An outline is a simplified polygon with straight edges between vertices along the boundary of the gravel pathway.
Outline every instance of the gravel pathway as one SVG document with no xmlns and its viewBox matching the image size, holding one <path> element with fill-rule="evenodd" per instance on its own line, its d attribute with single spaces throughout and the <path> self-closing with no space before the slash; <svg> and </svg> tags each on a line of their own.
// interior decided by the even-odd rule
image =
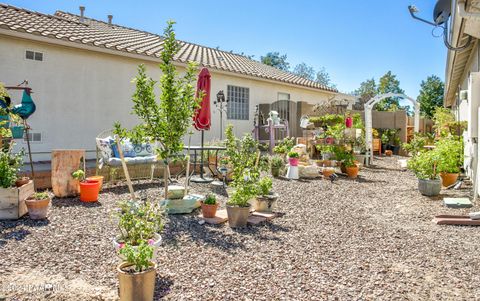
<svg viewBox="0 0 480 301">
<path fill-rule="evenodd" d="M 470 211 L 447 209 L 441 205 L 441 197 L 433 199 L 421 196 L 416 188 L 416 180 L 410 172 L 398 170 L 395 158 L 381 158 L 375 161 L 376 166 L 362 169 L 358 181 L 340 177 L 335 183 L 325 180 L 298 181 L 274 180 L 274 188 L 281 196 L 277 210 L 284 214 L 270 223 L 235 231 L 226 226 L 199 225 L 196 214 L 172 216 L 163 235 L 164 243 L 159 253 L 156 287 L 156 299 L 163 297 L 167 300 L 451 300 L 480 299 L 480 261 L 477 254 L 480 247 L 480 230 L 472 227 L 438 226 L 431 222 L 434 215 L 444 213 L 460 214 Z M 54 199 L 48 221 L 34 222 L 26 218 L 13 222 L 0 222 L 0 292 L 10 300 L 117 300 L 117 281 L 115 267 L 118 262 L 110 240 L 117 232 L 111 214 L 117 200 L 128 197 L 127 187 L 122 186 L 105 189 L 98 204 L 86 205 L 75 199 Z M 163 191 L 157 184 L 139 183 L 135 188 L 158 199 Z M 457 191 L 442 191 L 443 195 L 469 196 L 470 187 Z M 193 185 L 193 192 L 207 192 L 212 187 Z M 224 204 L 226 199 L 221 188 L 213 188 Z M 53 286 L 52 290 L 44 290 L 45 284 Z"/>
</svg>

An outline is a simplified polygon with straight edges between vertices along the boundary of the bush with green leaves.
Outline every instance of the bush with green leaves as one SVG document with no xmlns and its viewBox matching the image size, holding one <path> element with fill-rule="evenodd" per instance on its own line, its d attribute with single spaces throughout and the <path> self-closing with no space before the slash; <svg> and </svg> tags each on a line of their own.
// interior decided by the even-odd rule
<svg viewBox="0 0 480 301">
<path fill-rule="evenodd" d="M 438 167 L 439 160 L 438 152 L 433 150 L 431 151 L 424 151 L 419 153 L 415 156 L 409 159 L 407 163 L 407 167 L 414 172 L 417 178 L 427 180 L 433 180 L 437 179 L 439 174 Z"/>
<path fill-rule="evenodd" d="M 73 178 L 79 181 L 85 181 L 85 172 L 81 169 L 79 169 L 75 171 L 71 174 Z"/>
<path fill-rule="evenodd" d="M 203 203 L 207 205 L 215 205 L 217 202 L 215 195 L 211 194 L 208 194 L 204 202 Z"/>
<path fill-rule="evenodd" d="M 5 151 L 0 151 L 0 187 L 5 188 L 9 188 L 13 186 L 18 177 L 17 176 L 19 170 L 23 163 L 23 158 L 24 152 L 23 150 L 18 153 L 13 154 L 9 148 Z"/>
<path fill-rule="evenodd" d="M 36 200 L 42 200 L 49 199 L 50 197 L 48 191 L 44 191 L 42 192 L 38 192 L 34 193 L 33 198 Z"/>
<path fill-rule="evenodd" d="M 292 149 L 295 144 L 295 138 L 293 137 L 287 137 L 282 140 L 274 147 L 273 152 L 277 154 L 284 155 L 288 153 Z"/>
<path fill-rule="evenodd" d="M 278 156 L 273 156 L 270 158 L 270 162 L 271 168 L 275 169 L 279 169 L 283 167 L 284 167 L 285 164 L 284 159 Z"/>
<path fill-rule="evenodd" d="M 296 152 L 292 151 L 288 153 L 288 157 L 291 158 L 299 158 L 299 154 Z"/>
<path fill-rule="evenodd" d="M 420 152 L 425 151 L 427 150 L 423 147 L 434 143 L 433 137 L 431 134 L 425 133 L 415 133 L 413 139 L 408 143 L 404 143 L 402 144 L 402 148 L 411 155 L 414 156 Z"/>
<path fill-rule="evenodd" d="M 258 195 L 263 196 L 270 194 L 271 190 L 272 190 L 273 184 L 272 179 L 269 177 L 264 177 L 260 179 L 258 183 L 258 189 L 257 187 L 258 193 Z"/>
<path fill-rule="evenodd" d="M 142 201 L 130 200 L 124 200 L 119 203 L 119 210 L 117 214 L 118 220 L 118 226 L 120 233 L 118 240 L 119 243 L 126 243 L 135 246 L 140 245 L 141 242 L 154 238 L 155 234 L 161 233 L 164 226 L 164 207 L 158 204 L 158 202 L 146 200 Z"/>
<path fill-rule="evenodd" d="M 152 246 L 147 243 L 143 241 L 137 246 L 135 247 L 127 243 L 124 247 L 120 249 L 120 254 L 124 256 L 127 262 L 133 266 L 135 272 L 142 272 L 148 270 L 152 268 L 152 262 L 153 254 L 154 250 Z"/>
<path fill-rule="evenodd" d="M 257 196 L 257 188 L 254 182 L 246 178 L 241 184 L 237 183 L 235 191 L 226 203 L 231 206 L 246 207 L 250 207 L 249 201 Z"/>
<path fill-rule="evenodd" d="M 463 160 L 464 156 L 463 151 L 463 142 L 461 137 L 455 136 L 449 136 L 441 139 L 436 142 L 434 152 L 436 152 L 439 158 L 438 164 L 437 166 L 438 172 L 449 173 L 460 173 L 460 168 L 463 164 Z"/>
</svg>

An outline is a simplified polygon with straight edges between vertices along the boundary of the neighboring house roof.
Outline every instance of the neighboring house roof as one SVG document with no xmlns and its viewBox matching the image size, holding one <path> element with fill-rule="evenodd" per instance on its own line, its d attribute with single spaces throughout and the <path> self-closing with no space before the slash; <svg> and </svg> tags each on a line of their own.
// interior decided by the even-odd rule
<svg viewBox="0 0 480 301">
<path fill-rule="evenodd" d="M 159 59 L 163 46 L 163 38 L 156 34 L 138 30 L 87 18 L 80 22 L 80 16 L 69 13 L 58 11 L 53 15 L 44 14 L 27 10 L 4 4 L 0 4 L 0 28 L 47 37 L 53 39 L 103 48 L 121 52 L 147 56 Z M 269 80 L 277 81 L 330 92 L 339 92 L 335 89 L 300 77 L 250 59 L 244 56 L 187 42 L 179 41 L 181 48 L 175 58 L 177 62 L 184 63 L 194 61 L 205 67 L 246 75 Z"/>
</svg>

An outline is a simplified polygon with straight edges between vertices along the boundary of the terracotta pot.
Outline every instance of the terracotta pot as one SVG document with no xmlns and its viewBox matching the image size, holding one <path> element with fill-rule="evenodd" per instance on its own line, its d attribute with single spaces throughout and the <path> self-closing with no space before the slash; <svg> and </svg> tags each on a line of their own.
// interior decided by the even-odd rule
<svg viewBox="0 0 480 301">
<path fill-rule="evenodd" d="M 298 166 L 299 160 L 299 158 L 288 158 L 289 162 L 289 165 L 292 166 Z"/>
<path fill-rule="evenodd" d="M 457 182 L 457 181 L 459 174 L 457 173 L 441 173 L 440 176 L 442 180 L 442 185 L 445 187 L 451 186 L 452 185 Z"/>
<path fill-rule="evenodd" d="M 85 182 L 81 182 L 79 183 L 80 189 L 80 200 L 84 202 L 95 202 L 98 200 L 99 190 L 99 181 L 88 180 Z"/>
<path fill-rule="evenodd" d="M 87 177 L 86 180 L 89 181 L 98 181 L 99 183 L 99 191 L 101 191 L 103 184 L 104 176 L 90 176 L 92 177 Z"/>
<path fill-rule="evenodd" d="M 18 179 L 17 179 L 15 183 L 16 187 L 20 187 L 24 185 L 29 183 L 30 180 L 29 177 L 23 177 Z"/>
<path fill-rule="evenodd" d="M 29 199 L 25 200 L 25 203 L 28 209 L 29 214 L 30 218 L 35 220 L 40 219 L 45 219 L 47 216 L 48 211 L 48 207 L 50 203 L 50 198 L 46 198 L 48 199 L 41 200 Z"/>
<path fill-rule="evenodd" d="M 334 175 L 335 171 L 333 168 L 324 168 L 322 171 L 322 175 L 323 173 L 324 178 L 329 178 L 333 173 Z"/>
<path fill-rule="evenodd" d="M 119 281 L 119 293 L 120 301 L 149 301 L 153 300 L 154 295 L 156 274 L 156 269 L 157 265 L 151 261 L 152 268 L 146 271 L 137 273 L 133 273 L 126 271 L 132 264 L 125 262 L 117 266 L 117 270 Z"/>
<path fill-rule="evenodd" d="M 354 165 L 356 166 L 346 167 L 345 166 L 347 176 L 350 178 L 356 178 L 358 176 L 358 172 L 359 170 L 358 166 Z"/>
<path fill-rule="evenodd" d="M 253 206 L 255 211 L 260 212 L 272 212 L 275 206 L 279 196 L 276 192 L 273 194 L 264 196 L 260 196 L 253 200 Z"/>
<path fill-rule="evenodd" d="M 213 218 L 215 217 L 218 206 L 218 203 L 212 205 L 210 204 L 204 204 L 204 202 L 201 202 L 201 206 L 202 214 L 204 218 Z"/>
<path fill-rule="evenodd" d="M 247 221 L 250 213 L 250 207 L 245 207 L 231 206 L 227 205 L 226 210 L 227 208 L 228 222 L 230 227 L 235 228 L 240 227 L 244 227 L 247 225 Z"/>
<path fill-rule="evenodd" d="M 385 153 L 385 155 L 389 157 L 392 156 L 393 152 L 392 150 L 386 150 Z"/>
</svg>

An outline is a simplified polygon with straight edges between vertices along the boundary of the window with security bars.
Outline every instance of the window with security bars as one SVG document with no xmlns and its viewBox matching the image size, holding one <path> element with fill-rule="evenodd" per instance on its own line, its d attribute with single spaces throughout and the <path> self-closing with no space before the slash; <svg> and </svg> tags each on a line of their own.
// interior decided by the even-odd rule
<svg viewBox="0 0 480 301">
<path fill-rule="evenodd" d="M 231 120 L 249 120 L 249 88 L 227 85 L 227 98 L 228 102 L 227 109 L 227 118 Z"/>
</svg>

